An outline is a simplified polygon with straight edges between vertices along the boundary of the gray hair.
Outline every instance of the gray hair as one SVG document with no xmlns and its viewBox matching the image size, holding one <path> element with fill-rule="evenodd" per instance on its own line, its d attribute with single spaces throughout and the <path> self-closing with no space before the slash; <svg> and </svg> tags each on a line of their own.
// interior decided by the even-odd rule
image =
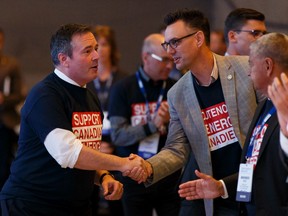
<svg viewBox="0 0 288 216">
<path fill-rule="evenodd" d="M 259 38 L 250 45 L 250 53 L 251 55 L 255 55 L 263 57 L 268 57 L 272 59 L 284 70 L 288 70 L 288 37 L 286 34 L 278 33 L 269 33 Z"/>
</svg>

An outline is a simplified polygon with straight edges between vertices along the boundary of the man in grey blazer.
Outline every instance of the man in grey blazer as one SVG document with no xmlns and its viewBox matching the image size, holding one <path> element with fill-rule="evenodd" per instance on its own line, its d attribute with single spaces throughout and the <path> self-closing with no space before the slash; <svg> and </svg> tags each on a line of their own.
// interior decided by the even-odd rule
<svg viewBox="0 0 288 216">
<path fill-rule="evenodd" d="M 225 182 L 229 180 L 228 176 L 238 171 L 242 147 L 257 104 L 257 97 L 250 79 L 247 74 L 249 66 L 247 57 L 234 56 L 224 57 L 214 54 L 208 49 L 210 31 L 208 21 L 200 11 L 194 10 L 180 10 L 166 15 L 165 20 L 167 27 L 165 33 L 165 41 L 162 45 L 173 57 L 178 70 L 190 69 L 172 88 L 168 93 L 169 112 L 171 117 L 168 136 L 165 147 L 155 156 L 149 159 L 147 165 L 152 173 L 146 182 L 146 186 L 152 184 L 179 169 L 184 167 L 187 161 L 193 164 L 191 168 L 191 180 L 198 178 L 193 175 L 195 169 L 221 179 Z M 226 199 L 221 198 L 216 200 L 207 199 L 199 201 L 190 201 L 189 212 L 184 208 L 180 215 L 230 215 L 238 215 L 239 208 L 233 196 Z M 136 178 L 132 171 L 129 175 Z"/>
<path fill-rule="evenodd" d="M 270 33 L 254 41 L 250 47 L 250 55 L 249 60 L 251 68 L 249 74 L 254 84 L 255 88 L 267 96 L 267 99 L 261 102 L 258 106 L 248 131 L 241 158 L 241 167 L 244 167 L 246 172 L 239 172 L 239 177 L 235 174 L 234 182 L 238 179 L 237 192 L 237 199 L 241 201 L 245 206 L 247 211 L 247 215 L 267 216 L 269 215 L 273 216 L 288 215 L 288 190 L 287 177 L 288 173 L 287 164 L 288 148 L 287 111 L 288 105 L 287 101 L 288 95 L 288 81 L 287 77 L 288 71 L 288 36 L 280 33 Z M 215 179 L 202 173 L 196 172 L 199 179 L 185 183 L 180 185 L 179 195 L 190 200 L 202 198 L 214 198 L 220 195 L 223 191 L 222 184 Z M 228 190 L 228 194 L 235 194 L 236 188 L 229 187 L 233 190 Z M 247 176 L 247 169 L 251 168 L 251 174 Z"/>
</svg>

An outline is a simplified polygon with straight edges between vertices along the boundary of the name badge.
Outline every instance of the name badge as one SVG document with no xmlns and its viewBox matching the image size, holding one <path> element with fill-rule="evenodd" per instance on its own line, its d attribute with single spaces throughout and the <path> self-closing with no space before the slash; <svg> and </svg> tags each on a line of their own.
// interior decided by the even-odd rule
<svg viewBox="0 0 288 216">
<path fill-rule="evenodd" d="M 253 176 L 253 169 L 254 165 L 252 164 L 242 164 L 244 163 L 240 164 L 239 173 L 238 179 L 237 188 L 236 200 L 242 202 L 247 202 L 251 201 L 252 184 Z"/>
<path fill-rule="evenodd" d="M 107 111 L 103 111 L 104 116 L 103 123 L 102 134 L 104 135 L 108 135 L 110 134 L 111 124 L 109 120 L 108 119 L 108 113 Z"/>
<path fill-rule="evenodd" d="M 148 137 L 144 139 L 139 143 L 138 154 L 141 157 L 145 159 L 147 159 L 151 157 L 157 153 L 160 136 L 160 134 L 158 133 L 154 133 L 156 134 L 151 135 Z"/>
</svg>

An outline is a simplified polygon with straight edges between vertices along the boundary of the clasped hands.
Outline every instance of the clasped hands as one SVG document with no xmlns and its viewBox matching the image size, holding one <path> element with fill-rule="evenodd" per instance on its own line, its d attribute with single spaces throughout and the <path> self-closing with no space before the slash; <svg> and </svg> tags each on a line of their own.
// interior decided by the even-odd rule
<svg viewBox="0 0 288 216">
<path fill-rule="evenodd" d="M 140 183 L 145 182 L 148 177 L 152 174 L 152 168 L 151 164 L 139 156 L 135 154 L 130 154 L 128 158 L 123 158 L 125 161 L 124 165 L 121 170 L 123 176 L 127 176 L 136 181 L 140 184 Z M 111 174 L 105 174 L 105 176 L 101 178 L 104 181 L 100 182 L 100 183 L 102 187 L 103 191 L 104 198 L 108 200 L 116 200 L 121 198 L 123 193 L 123 184 L 116 180 L 114 178 Z"/>
<path fill-rule="evenodd" d="M 129 177 L 134 180 L 138 182 L 139 184 L 146 181 L 148 177 L 152 174 L 153 170 L 152 169 L 152 165 L 139 156 L 135 154 L 130 154 L 128 158 L 130 167 L 122 172 L 122 175 L 125 176 Z"/>
</svg>

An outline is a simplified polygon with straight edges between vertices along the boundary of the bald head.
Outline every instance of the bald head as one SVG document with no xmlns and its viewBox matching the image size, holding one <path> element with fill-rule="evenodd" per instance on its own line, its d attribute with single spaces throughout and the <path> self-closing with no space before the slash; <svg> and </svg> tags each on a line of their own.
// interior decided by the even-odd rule
<svg viewBox="0 0 288 216">
<path fill-rule="evenodd" d="M 270 58 L 281 67 L 282 70 L 288 71 L 288 36 L 284 34 L 278 33 L 271 33 L 261 37 L 251 44 L 250 49 L 251 54 L 250 55 L 265 57 L 269 57 Z"/>
<path fill-rule="evenodd" d="M 173 59 L 170 54 L 169 54 L 163 49 L 161 45 L 164 41 L 164 36 L 161 34 L 155 33 L 149 35 L 144 39 L 142 49 L 142 56 L 143 68 L 145 72 L 151 79 L 155 81 L 160 80 L 165 80 L 167 79 L 169 74 L 173 67 Z"/>
<path fill-rule="evenodd" d="M 165 40 L 163 35 L 161 34 L 154 33 L 149 35 L 144 39 L 142 49 L 142 53 L 145 52 L 151 52 L 153 53 L 158 51 L 162 49 L 163 49 L 161 45 L 164 41 Z"/>
<path fill-rule="evenodd" d="M 253 82 L 255 89 L 261 92 L 265 95 L 268 96 L 267 90 L 269 85 L 272 83 L 275 77 L 280 77 L 280 74 L 284 72 L 284 73 L 288 74 L 288 39 L 287 35 L 278 33 L 270 33 L 259 38 L 254 42 L 250 46 L 250 52 L 249 59 L 250 69 L 249 74 Z"/>
</svg>

